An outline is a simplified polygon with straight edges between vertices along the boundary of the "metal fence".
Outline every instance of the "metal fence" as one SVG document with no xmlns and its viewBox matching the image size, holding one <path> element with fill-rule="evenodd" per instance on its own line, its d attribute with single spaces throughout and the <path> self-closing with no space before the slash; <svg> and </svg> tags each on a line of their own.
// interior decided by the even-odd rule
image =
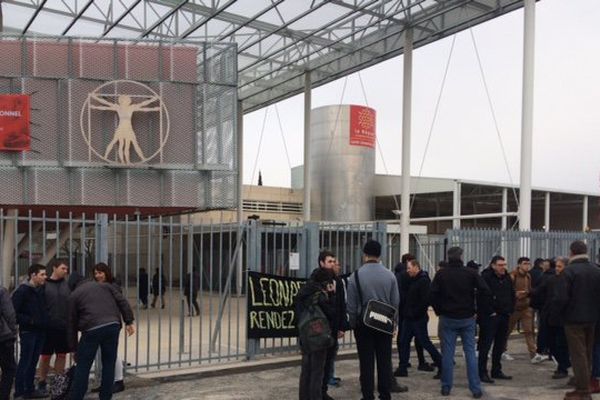
<svg viewBox="0 0 600 400">
<path fill-rule="evenodd" d="M 519 257 L 526 256 L 533 260 L 537 258 L 551 258 L 561 256 L 568 256 L 570 243 L 576 240 L 583 240 L 588 246 L 588 252 L 591 260 L 596 260 L 600 246 L 600 235 L 595 233 L 559 231 L 555 232 L 533 231 L 505 231 L 489 229 L 464 229 L 460 230 L 448 230 L 445 235 L 415 235 L 411 240 L 411 252 L 431 271 L 438 262 L 445 259 L 445 253 L 448 247 L 459 246 L 464 249 L 464 261 L 475 260 L 485 266 L 494 255 L 503 255 L 507 259 L 509 266 L 514 267 Z"/>
<path fill-rule="evenodd" d="M 383 244 L 383 262 L 392 268 L 399 253 L 397 234 L 388 234 L 385 223 L 309 223 L 293 225 L 271 224 L 249 221 L 240 225 L 232 221 L 209 220 L 193 225 L 186 215 L 153 218 L 108 216 L 104 214 L 88 215 L 29 213 L 22 215 L 0 210 L 0 257 L 3 263 L 3 286 L 14 287 L 25 279 L 27 266 L 35 262 L 46 263 L 54 257 L 68 258 L 70 267 L 91 278 L 93 264 L 107 260 L 134 310 L 138 332 L 131 338 L 121 337 L 120 357 L 136 372 L 185 367 L 247 359 L 275 357 L 282 354 L 298 354 L 296 338 L 248 340 L 246 336 L 246 271 L 255 271 L 285 276 L 307 278 L 318 265 L 318 253 L 323 248 L 335 252 L 345 275 L 353 271 L 362 264 L 362 246 L 367 239 L 375 238 Z M 417 235 L 411 238 L 411 249 L 431 273 L 448 246 L 458 245 L 465 249 L 465 260 L 476 259 L 485 263 L 495 254 L 504 254 L 512 264 L 522 253 L 534 258 L 566 255 L 570 241 L 578 239 L 588 242 L 591 256 L 597 254 L 600 239 L 598 235 L 578 232 L 528 232 L 481 230 L 451 230 L 444 236 Z M 348 333 L 341 343 L 342 347 L 349 348 L 353 346 L 352 336 Z M 290 262 L 292 255 L 299 255 L 299 264 Z M 143 286 L 149 287 L 149 293 L 144 293 Z M 195 312 L 194 299 L 200 312 Z M 147 309 L 143 300 L 147 295 Z"/>
<path fill-rule="evenodd" d="M 361 265 L 361 249 L 365 240 L 372 237 L 385 242 L 385 225 L 376 223 L 345 224 L 311 223 L 292 225 L 263 224 L 253 220 L 240 225 L 221 219 L 192 224 L 185 215 L 153 218 L 109 216 L 105 214 L 87 215 L 32 213 L 21 215 L 0 210 L 0 257 L 3 262 L 3 285 L 13 288 L 26 279 L 28 265 L 37 262 L 45 264 L 55 257 L 69 259 L 70 268 L 91 279 L 94 263 L 101 261 L 107 262 L 133 308 L 137 326 L 136 335 L 128 339 L 123 332 L 119 349 L 120 357 L 136 372 L 182 367 L 298 353 L 296 338 L 250 340 L 246 339 L 246 271 L 256 271 L 278 275 L 307 278 L 318 265 L 318 251 L 326 248 L 335 252 L 340 259 L 344 273 L 349 273 Z M 296 252 L 301 260 L 297 270 L 290 263 L 290 256 Z M 349 334 L 342 342 L 343 347 L 353 345 Z M 195 311 L 194 298 L 200 313 Z M 147 295 L 147 308 L 143 300 Z M 144 294 L 144 286 L 150 289 Z M 193 294 L 197 285 L 197 297 Z"/>
</svg>

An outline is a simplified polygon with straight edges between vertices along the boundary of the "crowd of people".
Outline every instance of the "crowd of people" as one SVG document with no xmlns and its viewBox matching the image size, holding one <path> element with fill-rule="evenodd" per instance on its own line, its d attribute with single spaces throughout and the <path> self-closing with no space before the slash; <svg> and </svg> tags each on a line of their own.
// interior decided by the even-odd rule
<svg viewBox="0 0 600 400">
<path fill-rule="evenodd" d="M 123 320 L 129 337 L 135 333 L 133 310 L 114 280 L 111 269 L 104 263 L 97 263 L 93 269 L 94 279 L 87 280 L 74 271 L 69 275 L 68 260 L 54 259 L 48 265 L 34 264 L 29 267 L 27 280 L 16 288 L 12 294 L 4 288 L 0 288 L 0 367 L 2 371 L 0 382 L 0 400 L 10 400 L 14 381 L 13 399 L 47 398 L 50 394 L 48 378 L 52 357 L 55 376 L 65 376 L 67 355 L 73 353 L 76 363 L 73 367 L 67 399 L 82 400 L 87 392 L 90 369 L 99 349 L 102 368 L 102 378 L 100 387 L 91 390 L 99 393 L 99 399 L 111 399 L 113 392 L 124 391 L 122 362 L 117 356 L 119 336 Z M 18 336 L 20 349 L 18 363 L 15 359 L 15 345 Z M 39 378 L 36 386 L 35 377 L 39 364 Z"/>
<path fill-rule="evenodd" d="M 563 395 L 565 400 L 589 400 L 592 394 L 600 392 L 600 266 L 590 261 L 586 244 L 580 240 L 570 244 L 569 256 L 533 260 L 524 256 L 516 260 L 516 266 L 509 272 L 508 259 L 496 254 L 485 268 L 474 260 L 464 263 L 462 248 L 454 247 L 447 250 L 447 260 L 440 262 L 432 280 L 414 256 L 405 253 L 393 273 L 381 263 L 381 244 L 370 239 L 363 247 L 363 265 L 350 275 L 341 275 L 338 261 L 333 253 L 324 250 L 319 256 L 319 266 L 297 295 L 296 304 L 298 319 L 304 322 L 299 328 L 302 363 L 299 390 L 299 400 L 332 400 L 327 387 L 340 381 L 335 376 L 334 363 L 339 341 L 347 331 L 353 330 L 358 352 L 362 400 L 375 399 L 375 361 L 377 365 L 377 389 L 381 400 L 390 400 L 392 392 L 405 392 L 410 389 L 395 379 L 408 376 L 412 340 L 417 354 L 418 370 L 436 372 L 434 378 L 440 379 L 440 396 L 450 396 L 453 386 L 456 344 L 460 336 L 467 371 L 468 387 L 475 399 L 483 396 L 482 384 L 494 384 L 496 380 L 512 380 L 511 376 L 503 369 L 503 361 L 512 361 L 508 346 L 509 335 L 518 327 L 525 339 L 529 359 L 532 365 L 551 360 L 557 366 L 550 379 L 567 379 L 571 368 L 573 376 L 566 383 L 574 388 Z M 439 350 L 432 342 L 428 330 L 430 306 L 439 318 L 438 325 Z M 392 365 L 392 343 L 395 334 L 400 364 L 394 371 Z M 424 350 L 429 354 L 432 364 L 425 361 Z M 385 326 L 389 319 L 396 329 Z M 327 334 L 331 340 L 321 340 Z"/>
</svg>

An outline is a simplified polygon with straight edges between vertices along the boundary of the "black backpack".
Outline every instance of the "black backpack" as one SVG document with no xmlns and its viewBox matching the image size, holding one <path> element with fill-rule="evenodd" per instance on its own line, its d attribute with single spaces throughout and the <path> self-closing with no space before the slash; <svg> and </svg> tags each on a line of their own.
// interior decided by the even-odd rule
<svg viewBox="0 0 600 400">
<path fill-rule="evenodd" d="M 311 298 L 307 300 L 307 304 L 305 308 L 298 317 L 298 326 L 300 345 L 304 353 L 310 353 L 328 348 L 332 346 L 334 342 L 331 333 L 331 329 L 327 318 L 318 303 L 320 292 L 315 292 Z"/>
</svg>

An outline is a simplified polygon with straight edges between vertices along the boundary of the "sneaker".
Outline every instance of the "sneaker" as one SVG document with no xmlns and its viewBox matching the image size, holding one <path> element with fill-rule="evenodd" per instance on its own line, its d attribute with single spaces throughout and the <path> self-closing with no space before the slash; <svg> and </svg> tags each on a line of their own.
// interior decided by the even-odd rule
<svg viewBox="0 0 600 400">
<path fill-rule="evenodd" d="M 535 356 L 531 358 L 531 363 L 534 364 L 538 364 L 546 360 L 547 358 L 547 357 L 538 353 L 537 352 Z"/>
<path fill-rule="evenodd" d="M 502 359 L 508 361 L 513 361 L 515 360 L 514 357 L 511 356 L 508 352 L 504 352 L 503 354 L 502 352 Z"/>
</svg>

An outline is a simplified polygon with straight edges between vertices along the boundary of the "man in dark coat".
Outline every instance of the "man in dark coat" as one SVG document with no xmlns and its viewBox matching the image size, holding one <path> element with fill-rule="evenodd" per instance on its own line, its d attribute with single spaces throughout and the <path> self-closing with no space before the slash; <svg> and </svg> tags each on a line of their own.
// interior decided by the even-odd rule
<svg viewBox="0 0 600 400">
<path fill-rule="evenodd" d="M 328 394 L 328 384 L 338 347 L 338 340 L 344 336 L 345 331 L 349 330 L 349 323 L 347 318 L 346 305 L 346 297 L 344 284 L 339 276 L 335 276 L 334 270 L 336 262 L 334 253 L 326 250 L 320 252 L 318 260 L 319 266 L 312 274 L 321 269 L 325 269 L 334 273 L 333 290 L 327 292 L 333 308 L 333 317 L 331 327 L 334 344 L 328 349 L 326 358 L 322 388 L 322 400 L 333 399 Z"/>
<path fill-rule="evenodd" d="M 335 306 L 329 294 L 333 289 L 333 284 L 334 274 L 331 269 L 317 268 L 312 274 L 310 279 L 307 282 L 300 290 L 295 300 L 297 320 L 300 320 L 301 315 L 305 312 L 313 301 L 314 296 L 317 295 L 317 303 L 327 318 L 330 327 L 334 324 L 335 312 L 334 310 Z M 323 399 L 322 384 L 325 374 L 325 365 L 328 352 L 328 349 L 317 350 L 311 352 L 300 342 L 302 354 L 301 372 L 299 386 L 299 400 L 312 400 Z"/>
<path fill-rule="evenodd" d="M 37 364 L 45 339 L 48 322 L 48 316 L 43 288 L 47 279 L 46 267 L 40 264 L 34 264 L 28 269 L 29 280 L 18 287 L 12 295 L 12 301 L 16 314 L 19 327 L 19 334 L 21 351 L 16 373 L 14 397 L 37 398 L 47 397 L 47 394 L 35 389 L 34 380 Z"/>
<path fill-rule="evenodd" d="M 200 277 L 197 271 L 192 272 L 187 274 L 183 284 L 184 293 L 187 302 L 189 315 L 193 316 L 195 310 L 195 315 L 198 316 L 200 315 L 200 310 L 197 298 L 200 287 Z"/>
<path fill-rule="evenodd" d="M 422 270 L 417 260 L 409 260 L 407 272 L 409 278 L 406 283 L 407 289 L 405 293 L 405 298 L 401 301 L 403 305 L 402 313 L 404 318 L 402 325 L 402 330 L 399 334 L 401 337 L 400 372 L 400 376 L 408 376 L 407 369 L 410 352 L 410 343 L 413 337 L 417 338 L 418 340 L 428 352 L 434 361 L 434 365 L 441 369 L 441 355 L 432 343 L 427 332 L 429 300 L 430 280 L 428 274 Z"/>
<path fill-rule="evenodd" d="M 152 286 L 153 300 L 151 305 L 153 309 L 160 295 L 160 304 L 161 308 L 165 309 L 164 295 L 166 291 L 166 278 L 164 274 L 160 273 L 159 268 L 156 268 L 155 274 L 153 275 L 152 282 Z"/>
<path fill-rule="evenodd" d="M 406 296 L 407 284 L 409 278 L 407 271 L 408 262 L 416 259 L 412 254 L 407 253 L 401 256 L 401 262 L 396 265 L 394 272 L 398 284 L 398 288 L 400 295 L 400 303 L 398 309 L 398 332 L 396 340 L 398 354 L 400 359 L 402 352 L 401 336 L 403 320 L 404 320 L 403 311 L 404 307 L 403 302 Z M 418 360 L 418 370 L 425 371 L 432 371 L 435 369 L 425 361 L 423 347 L 416 336 L 415 337 L 414 342 Z M 403 368 L 399 366 L 394 372 L 394 376 L 406 376 Z M 410 342 L 409 344 L 409 355 L 410 353 Z M 405 367 L 410 367 L 410 362 L 409 364 Z"/>
<path fill-rule="evenodd" d="M 138 283 L 138 294 L 139 298 L 142 303 L 142 308 L 147 310 L 148 306 L 149 282 L 149 277 L 147 272 L 145 268 L 140 268 L 139 272 Z"/>
<path fill-rule="evenodd" d="M 489 308 L 483 309 L 479 316 L 481 321 L 480 325 L 478 366 L 481 381 L 487 383 L 494 383 L 492 378 L 508 380 L 513 378 L 502 373 L 501 357 L 506 345 L 508 335 L 509 319 L 515 308 L 516 295 L 512 281 L 506 270 L 507 263 L 504 257 L 497 255 L 492 258 L 490 266 L 483 271 L 481 275 L 491 292 L 492 300 Z M 493 343 L 491 379 L 488 374 L 487 365 L 488 355 Z"/>
<path fill-rule="evenodd" d="M 570 261 L 564 273 L 564 285 L 561 285 L 557 294 L 557 305 L 564 315 L 565 329 L 575 380 L 576 390 L 566 393 L 565 400 L 586 400 L 590 399 L 591 360 L 594 342 L 594 336 L 595 326 L 600 313 L 600 269 L 589 261 L 587 254 L 587 245 L 581 241 L 574 241 L 570 246 Z"/>
<path fill-rule="evenodd" d="M 2 376 L 0 380 L 0 399 L 9 399 L 16 371 L 16 364 L 14 355 L 15 351 L 15 344 L 17 333 L 17 327 L 15 311 L 8 291 L 4 288 L 0 286 L 0 368 L 2 372 Z"/>
</svg>

